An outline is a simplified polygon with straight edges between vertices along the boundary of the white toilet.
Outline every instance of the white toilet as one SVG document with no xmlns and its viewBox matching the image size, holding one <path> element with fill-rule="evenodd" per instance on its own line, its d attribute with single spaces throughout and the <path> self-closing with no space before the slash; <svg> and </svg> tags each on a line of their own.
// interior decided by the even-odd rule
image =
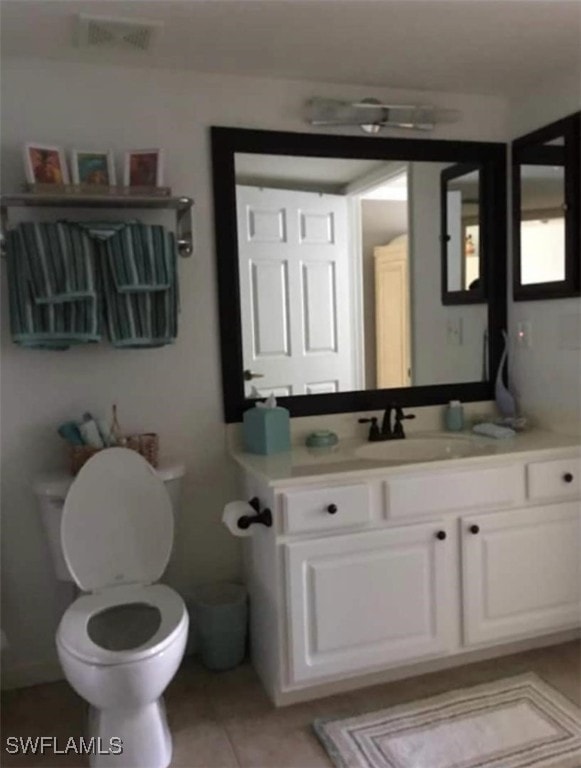
<svg viewBox="0 0 581 768">
<path fill-rule="evenodd" d="M 84 466 L 70 487 L 62 508 L 60 535 L 62 550 L 68 571 L 85 595 L 78 597 L 66 611 L 60 623 L 56 638 L 58 654 L 65 676 L 74 689 L 90 704 L 89 735 L 99 738 L 100 754 L 91 755 L 91 765 L 143 768 L 165 768 L 171 761 L 172 745 L 161 696 L 176 672 L 184 654 L 189 622 L 186 607 L 181 597 L 169 587 L 155 583 L 165 571 L 172 550 L 174 521 L 171 501 L 162 479 L 140 455 L 124 448 L 111 448 L 98 453 Z M 122 753 L 117 753 L 119 739 L 122 743 Z"/>
</svg>

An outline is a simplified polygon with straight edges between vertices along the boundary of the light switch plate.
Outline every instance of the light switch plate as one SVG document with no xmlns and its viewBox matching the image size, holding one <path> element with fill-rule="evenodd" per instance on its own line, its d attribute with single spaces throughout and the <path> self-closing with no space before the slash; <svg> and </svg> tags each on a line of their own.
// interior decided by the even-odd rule
<svg viewBox="0 0 581 768">
<path fill-rule="evenodd" d="M 517 323 L 516 336 L 516 343 L 519 348 L 532 349 L 532 325 L 530 321 L 521 321 Z"/>
<path fill-rule="evenodd" d="M 461 317 L 449 317 L 447 321 L 446 328 L 447 344 L 451 346 L 459 346 L 463 344 L 463 323 Z"/>
</svg>

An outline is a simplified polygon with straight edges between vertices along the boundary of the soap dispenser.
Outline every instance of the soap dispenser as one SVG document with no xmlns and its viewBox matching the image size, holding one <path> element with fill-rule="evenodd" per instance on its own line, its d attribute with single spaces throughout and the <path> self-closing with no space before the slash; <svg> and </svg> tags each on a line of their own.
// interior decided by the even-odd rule
<svg viewBox="0 0 581 768">
<path fill-rule="evenodd" d="M 457 400 L 451 400 L 446 408 L 445 417 L 445 423 L 447 431 L 462 431 L 464 424 L 463 408 L 461 402 Z"/>
</svg>

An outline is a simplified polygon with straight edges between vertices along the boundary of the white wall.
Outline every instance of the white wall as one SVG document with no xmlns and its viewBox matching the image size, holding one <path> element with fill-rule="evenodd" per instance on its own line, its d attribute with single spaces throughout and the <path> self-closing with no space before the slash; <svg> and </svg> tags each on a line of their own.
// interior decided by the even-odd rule
<svg viewBox="0 0 581 768">
<path fill-rule="evenodd" d="M 531 414 L 541 423 L 571 431 L 578 431 L 581 426 L 581 299 L 575 298 L 544 301 L 513 302 L 509 269 L 509 328 L 513 339 L 511 369 L 512 384 L 518 395 L 522 412 Z M 567 72 L 560 81 L 541 84 L 531 93 L 523 94 L 523 98 L 510 104 L 510 136 L 516 138 L 581 109 L 581 72 Z M 524 348 L 514 345 L 518 321 L 528 321 L 532 326 L 532 348 Z"/>
<path fill-rule="evenodd" d="M 480 381 L 482 377 L 483 336 L 487 326 L 487 304 L 444 306 L 441 299 L 440 190 L 440 173 L 448 164 L 415 162 L 409 164 L 410 230 L 410 245 L 412 300 L 412 380 L 414 385 L 431 385 L 458 382 L 469 382 Z M 450 323 L 455 327 L 461 324 L 461 343 L 456 343 L 456 335 L 448 333 Z"/>
<path fill-rule="evenodd" d="M 11 646 L 3 657 L 6 684 L 33 682 L 59 675 L 54 646 L 54 631 L 70 593 L 57 586 L 51 571 L 32 492 L 33 478 L 42 471 L 63 466 L 64 454 L 55 427 L 86 409 L 105 414 L 116 401 L 124 427 L 159 431 L 163 453 L 170 452 L 186 460 L 187 474 L 183 512 L 168 581 L 182 591 L 202 581 L 240 576 L 239 545 L 219 524 L 222 505 L 237 494 L 236 474 L 226 454 L 222 413 L 213 235 L 209 125 L 307 131 L 301 117 L 304 101 L 314 95 L 353 98 L 413 99 L 462 110 L 463 121 L 437 129 L 433 138 L 504 140 L 506 129 L 505 103 L 493 98 L 406 92 L 198 74 L 168 70 L 136 69 L 30 60 L 9 60 L 2 66 L 2 186 L 5 191 L 17 190 L 22 182 L 21 144 L 33 140 L 81 148 L 112 148 L 119 155 L 124 148 L 165 147 L 167 180 L 176 193 L 195 197 L 195 257 L 180 262 L 182 308 L 179 340 L 174 346 L 151 351 L 121 351 L 102 346 L 59 353 L 20 350 L 10 343 L 4 300 L 2 343 L 2 467 L 3 627 Z"/>
</svg>

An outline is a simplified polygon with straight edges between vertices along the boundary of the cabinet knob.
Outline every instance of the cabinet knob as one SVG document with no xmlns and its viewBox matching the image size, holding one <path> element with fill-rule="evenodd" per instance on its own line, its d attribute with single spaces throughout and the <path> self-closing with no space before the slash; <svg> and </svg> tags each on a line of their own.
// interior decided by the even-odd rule
<svg viewBox="0 0 581 768">
<path fill-rule="evenodd" d="M 471 533 L 475 535 L 479 533 L 480 531 L 480 529 L 478 525 L 474 524 L 469 527 L 470 534 Z"/>
<path fill-rule="evenodd" d="M 329 504 L 327 507 L 327 512 L 330 514 L 336 514 L 338 510 L 338 508 L 336 504 Z"/>
<path fill-rule="evenodd" d="M 447 535 L 445 531 L 438 531 L 436 534 L 436 538 L 439 540 L 445 540 L 447 537 Z"/>
<path fill-rule="evenodd" d="M 564 482 L 569 483 L 570 483 L 573 481 L 574 477 L 572 473 L 568 472 L 564 474 L 563 477 Z"/>
</svg>

